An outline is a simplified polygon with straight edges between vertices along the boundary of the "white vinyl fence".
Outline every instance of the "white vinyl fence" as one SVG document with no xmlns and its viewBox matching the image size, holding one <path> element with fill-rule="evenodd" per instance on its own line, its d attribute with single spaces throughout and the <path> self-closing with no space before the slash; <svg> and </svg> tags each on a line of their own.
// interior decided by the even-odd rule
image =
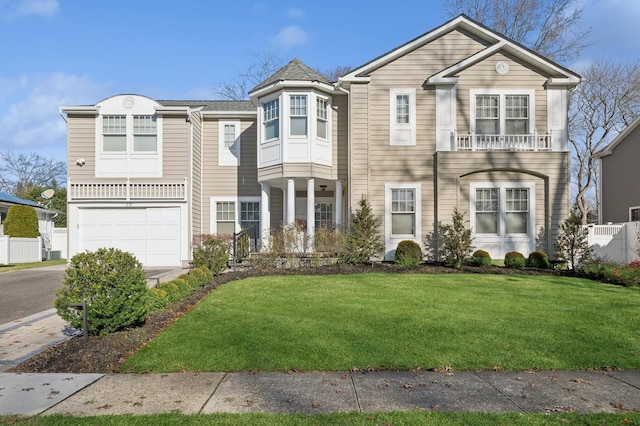
<svg viewBox="0 0 640 426">
<path fill-rule="evenodd" d="M 20 238 L 5 236 L 0 236 L 0 264 L 10 264 L 36 262 L 42 261 L 42 241 L 41 237 L 33 238 Z"/>
<path fill-rule="evenodd" d="M 639 244 L 640 222 L 628 222 L 620 224 L 594 225 L 586 226 L 588 242 L 593 251 L 593 256 L 599 258 L 621 263 L 628 263 L 639 259 L 637 252 Z"/>
</svg>

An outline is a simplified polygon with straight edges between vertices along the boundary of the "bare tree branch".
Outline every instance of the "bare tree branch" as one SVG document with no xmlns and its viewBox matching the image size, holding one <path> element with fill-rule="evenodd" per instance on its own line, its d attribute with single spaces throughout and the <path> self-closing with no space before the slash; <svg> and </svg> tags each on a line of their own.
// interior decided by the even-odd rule
<svg viewBox="0 0 640 426">
<path fill-rule="evenodd" d="M 270 52 L 264 52 L 260 53 L 254 52 L 250 52 L 247 56 L 251 59 L 250 63 L 245 68 L 241 70 L 236 81 L 230 82 L 224 82 L 218 85 L 214 90 L 214 94 L 222 99 L 233 100 L 247 100 L 249 91 L 270 76 L 284 65 L 283 60 Z"/>
<path fill-rule="evenodd" d="M 564 62 L 577 58 L 582 49 L 588 46 L 588 38 L 591 29 L 582 27 L 580 22 L 582 17 L 582 4 L 580 0 L 444 0 L 443 4 L 445 12 L 451 16 L 456 16 L 463 13 L 512 39 L 553 60 Z"/>
<path fill-rule="evenodd" d="M 66 165 L 63 161 L 58 161 L 52 158 L 46 158 L 34 152 L 28 153 L 17 153 L 10 151 L 0 152 L 0 190 L 16 196 L 21 197 L 35 187 L 56 187 L 64 183 L 66 179 Z"/>
</svg>

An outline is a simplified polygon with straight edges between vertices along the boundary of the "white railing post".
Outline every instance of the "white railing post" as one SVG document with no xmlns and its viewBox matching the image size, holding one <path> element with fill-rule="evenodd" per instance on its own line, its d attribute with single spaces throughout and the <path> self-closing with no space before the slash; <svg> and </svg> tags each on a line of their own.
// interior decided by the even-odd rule
<svg viewBox="0 0 640 426">
<path fill-rule="evenodd" d="M 470 147 L 472 151 L 476 151 L 476 144 L 477 144 L 475 132 L 474 130 L 471 130 L 469 134 L 470 134 Z"/>
<path fill-rule="evenodd" d="M 534 129 L 533 134 L 533 147 L 534 151 L 538 151 L 539 149 L 539 142 L 537 129 Z"/>
</svg>

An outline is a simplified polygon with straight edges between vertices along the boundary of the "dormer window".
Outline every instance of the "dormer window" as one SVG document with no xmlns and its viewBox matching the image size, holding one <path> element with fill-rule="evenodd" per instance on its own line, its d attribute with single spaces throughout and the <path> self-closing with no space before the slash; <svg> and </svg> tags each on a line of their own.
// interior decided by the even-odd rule
<svg viewBox="0 0 640 426">
<path fill-rule="evenodd" d="M 275 139 L 279 138 L 279 99 L 274 99 L 274 100 L 267 102 L 263 105 L 264 116 L 263 120 L 265 129 L 265 140 Z"/>
<path fill-rule="evenodd" d="M 290 135 L 295 136 L 307 136 L 307 95 L 292 95 L 290 98 Z"/>
</svg>

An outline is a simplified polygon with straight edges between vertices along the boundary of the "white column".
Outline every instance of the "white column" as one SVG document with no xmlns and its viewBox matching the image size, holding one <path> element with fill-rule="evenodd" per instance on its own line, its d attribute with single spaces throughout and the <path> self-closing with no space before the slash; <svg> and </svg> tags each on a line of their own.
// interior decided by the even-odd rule
<svg viewBox="0 0 640 426">
<path fill-rule="evenodd" d="M 311 249 L 315 232 L 315 190 L 314 186 L 315 180 L 311 178 L 307 180 L 307 231 L 308 251 L 312 251 Z"/>
<path fill-rule="evenodd" d="M 261 191 L 260 214 L 260 232 L 262 244 L 261 245 L 261 250 L 265 250 L 269 247 L 270 229 L 270 185 L 266 184 L 261 184 Z"/>
<path fill-rule="evenodd" d="M 287 188 L 286 211 L 286 225 L 293 225 L 295 221 L 295 180 L 290 178 L 287 181 Z"/>
<path fill-rule="evenodd" d="M 343 222 L 343 186 L 342 181 L 339 180 L 335 182 L 335 207 L 336 211 L 335 222 L 337 229 L 341 229 Z"/>
</svg>

